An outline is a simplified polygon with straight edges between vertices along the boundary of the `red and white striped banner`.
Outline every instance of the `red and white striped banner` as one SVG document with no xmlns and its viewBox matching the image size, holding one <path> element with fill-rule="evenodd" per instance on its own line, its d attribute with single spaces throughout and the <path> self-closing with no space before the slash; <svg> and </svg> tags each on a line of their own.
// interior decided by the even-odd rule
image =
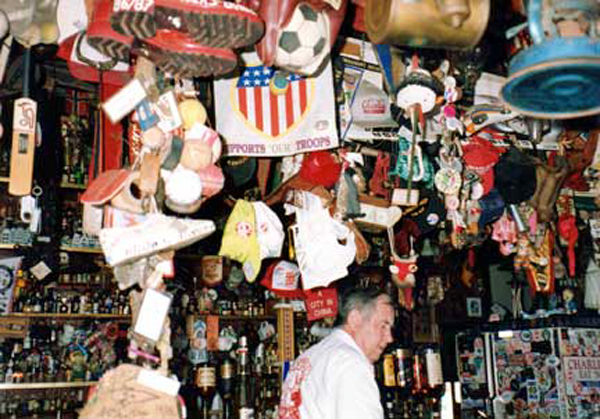
<svg viewBox="0 0 600 419">
<path fill-rule="evenodd" d="M 228 79 L 220 79 L 215 82 L 215 93 L 217 130 L 225 139 L 225 154 L 232 156 L 238 155 L 251 156 L 276 156 L 291 155 L 302 152 L 338 147 L 338 137 L 335 120 L 335 102 L 331 67 L 331 63 L 316 77 L 307 78 L 292 74 L 287 75 L 288 88 L 276 93 L 270 87 L 276 69 L 261 65 L 256 53 L 243 55 L 246 65 L 239 77 Z"/>
</svg>

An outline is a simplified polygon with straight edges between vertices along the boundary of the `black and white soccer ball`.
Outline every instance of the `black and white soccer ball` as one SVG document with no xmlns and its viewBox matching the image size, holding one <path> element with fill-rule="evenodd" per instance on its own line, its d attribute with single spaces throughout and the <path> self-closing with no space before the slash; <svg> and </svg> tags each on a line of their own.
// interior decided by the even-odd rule
<svg viewBox="0 0 600 419">
<path fill-rule="evenodd" d="M 289 22 L 281 31 L 277 43 L 275 65 L 291 72 L 304 75 L 311 75 L 317 70 L 330 51 L 329 19 L 325 13 L 316 11 L 307 3 L 300 3 L 295 9 Z"/>
</svg>

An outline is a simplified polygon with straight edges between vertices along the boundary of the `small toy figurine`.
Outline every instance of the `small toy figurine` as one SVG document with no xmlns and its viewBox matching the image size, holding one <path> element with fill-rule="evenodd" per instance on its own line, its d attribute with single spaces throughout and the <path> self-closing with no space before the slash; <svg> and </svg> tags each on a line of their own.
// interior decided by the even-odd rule
<svg viewBox="0 0 600 419">
<path fill-rule="evenodd" d="M 575 295 L 572 289 L 567 288 L 563 291 L 562 295 L 564 303 L 566 313 L 569 314 L 573 314 L 577 313 L 577 305 L 575 299 Z"/>
</svg>

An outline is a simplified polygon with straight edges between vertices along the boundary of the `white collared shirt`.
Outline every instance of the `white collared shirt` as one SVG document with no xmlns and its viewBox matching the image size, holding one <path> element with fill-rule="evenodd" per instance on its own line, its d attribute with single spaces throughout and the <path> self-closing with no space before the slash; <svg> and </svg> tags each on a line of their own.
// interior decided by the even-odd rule
<svg viewBox="0 0 600 419">
<path fill-rule="evenodd" d="M 283 386 L 279 417 L 281 419 L 383 419 L 383 414 L 379 391 L 375 379 L 373 366 L 349 334 L 342 329 L 338 328 L 320 342 L 310 348 L 294 361 Z"/>
</svg>

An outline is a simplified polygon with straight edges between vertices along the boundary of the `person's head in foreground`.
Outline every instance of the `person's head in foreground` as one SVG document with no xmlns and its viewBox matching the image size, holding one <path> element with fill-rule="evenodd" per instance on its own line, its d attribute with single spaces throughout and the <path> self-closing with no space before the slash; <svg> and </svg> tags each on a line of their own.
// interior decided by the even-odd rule
<svg viewBox="0 0 600 419">
<path fill-rule="evenodd" d="M 375 364 L 389 343 L 393 341 L 391 331 L 394 321 L 394 309 L 389 295 L 382 288 L 357 288 L 348 291 L 342 295 L 338 315 L 337 324 L 351 336 L 370 362 Z"/>
</svg>

